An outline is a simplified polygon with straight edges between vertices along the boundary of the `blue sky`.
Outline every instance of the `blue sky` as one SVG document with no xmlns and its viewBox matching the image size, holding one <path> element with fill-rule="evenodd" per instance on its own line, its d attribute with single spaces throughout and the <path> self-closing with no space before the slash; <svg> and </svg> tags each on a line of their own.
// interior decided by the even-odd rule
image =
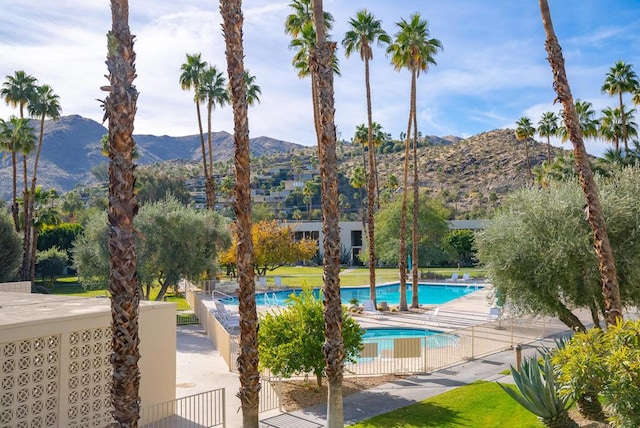
<svg viewBox="0 0 640 428">
<path fill-rule="evenodd" d="M 518 118 L 526 114 L 536 123 L 543 112 L 561 108 L 553 104 L 552 77 L 544 49 L 544 37 L 537 0 L 353 0 L 325 0 L 325 9 L 335 16 L 333 39 L 341 42 L 349 17 L 365 6 L 383 21 L 383 26 L 391 36 L 397 31 L 396 22 L 418 11 L 429 22 L 431 36 L 441 40 L 445 49 L 436 58 L 438 64 L 418 79 L 418 126 L 423 134 L 468 136 L 498 128 L 510 128 Z M 98 100 L 106 95 L 98 89 L 106 83 L 106 33 L 112 25 L 108 0 L 3 0 L 0 18 L 0 77 L 22 69 L 48 84 L 60 95 L 64 114 L 79 114 L 101 122 L 103 116 Z M 218 2 L 197 0 L 131 0 L 130 5 L 130 26 L 136 42 L 139 99 L 135 133 L 180 136 L 198 132 L 192 94 L 181 90 L 177 80 L 186 54 L 201 52 L 204 59 L 226 71 Z M 251 136 L 267 136 L 306 145 L 314 144 L 309 80 L 299 80 L 291 64 L 292 51 L 287 48 L 290 40 L 283 30 L 289 1 L 247 0 L 243 5 L 245 13 L 245 63 L 262 89 L 261 104 L 251 108 L 249 115 Z M 590 101 L 598 111 L 615 103 L 615 99 L 599 91 L 607 71 L 617 60 L 626 60 L 640 73 L 640 0 L 549 0 L 554 23 L 566 59 L 568 75 L 574 97 Z M 373 118 L 396 138 L 406 128 L 410 77 L 408 71 L 395 72 L 382 48 L 375 48 L 372 69 Z M 364 65 L 357 55 L 345 60 L 341 46 L 339 52 L 341 75 L 335 79 L 336 121 L 340 137 L 351 139 L 356 125 L 366 121 Z M 231 107 L 216 110 L 213 119 L 214 130 L 233 131 Z M 598 155 L 607 147 L 603 142 L 591 141 L 586 143 L 590 153 Z M 0 118 L 17 112 L 1 103 Z"/>
</svg>

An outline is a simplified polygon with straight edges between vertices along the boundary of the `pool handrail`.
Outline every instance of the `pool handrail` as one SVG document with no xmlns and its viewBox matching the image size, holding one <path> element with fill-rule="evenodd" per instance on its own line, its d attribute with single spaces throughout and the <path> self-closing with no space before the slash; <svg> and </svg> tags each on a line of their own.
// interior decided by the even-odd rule
<svg viewBox="0 0 640 428">
<path fill-rule="evenodd" d="M 212 300 L 232 299 L 235 297 L 230 295 L 229 295 L 218 290 L 214 290 L 216 289 L 212 290 L 211 295 Z M 216 297 L 216 293 L 217 294 L 223 297 Z"/>
</svg>

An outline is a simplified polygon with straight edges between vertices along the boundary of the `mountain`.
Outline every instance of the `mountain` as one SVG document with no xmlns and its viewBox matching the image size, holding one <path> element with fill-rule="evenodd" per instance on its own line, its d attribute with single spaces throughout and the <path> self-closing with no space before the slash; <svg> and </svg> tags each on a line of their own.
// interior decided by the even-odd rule
<svg viewBox="0 0 640 428">
<path fill-rule="evenodd" d="M 100 152 L 100 140 L 107 132 L 107 128 L 92 120 L 75 115 L 61 117 L 58 121 L 45 121 L 43 145 L 38 170 L 38 184 L 46 188 L 55 188 L 62 191 L 68 191 L 78 184 L 90 184 L 96 181 L 91 172 L 91 168 L 108 160 Z M 201 147 L 199 135 L 192 135 L 179 137 L 144 135 L 133 135 L 140 155 L 137 164 L 144 165 L 179 159 L 194 161 L 201 159 Z M 304 146 L 267 137 L 261 136 L 250 140 L 251 153 L 256 156 L 287 152 L 300 149 Z M 233 157 L 233 135 L 223 131 L 212 133 L 212 138 L 214 162 L 225 161 Z M 11 199 L 11 165 L 9 156 L 0 161 L 0 198 Z M 29 173 L 31 175 L 33 155 L 29 159 Z M 22 178 L 21 167 L 18 171 L 18 181 Z M 39 124 L 33 121 L 32 125 L 37 131 Z"/>
</svg>

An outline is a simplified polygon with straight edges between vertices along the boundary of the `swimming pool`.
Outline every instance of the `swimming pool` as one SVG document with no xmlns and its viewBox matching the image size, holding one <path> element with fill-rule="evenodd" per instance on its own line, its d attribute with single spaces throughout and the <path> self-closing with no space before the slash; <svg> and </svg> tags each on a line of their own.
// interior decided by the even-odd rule
<svg viewBox="0 0 640 428">
<path fill-rule="evenodd" d="M 370 343 L 375 344 L 378 351 L 392 349 L 397 346 L 417 345 L 421 348 L 440 348 L 458 343 L 459 337 L 455 335 L 427 329 L 401 328 L 367 328 L 363 337 L 364 344 Z"/>
<path fill-rule="evenodd" d="M 418 285 L 418 296 L 419 304 L 425 304 L 438 305 L 456 299 L 476 290 L 478 286 L 456 285 L 439 285 L 422 283 Z M 284 306 L 288 297 L 293 293 L 300 293 L 302 289 L 290 289 L 278 291 L 261 293 L 256 293 L 256 304 L 260 306 Z M 399 284 L 389 284 L 376 287 L 376 299 L 378 303 L 385 301 L 390 305 L 398 305 L 400 302 L 400 285 Z M 360 303 L 366 300 L 370 299 L 370 291 L 368 286 L 363 287 L 341 287 L 341 300 L 344 305 L 349 304 L 352 299 L 357 299 Z M 238 299 L 234 297 L 232 298 L 222 299 L 223 303 L 230 305 L 238 305 Z M 411 304 L 412 294 L 411 285 L 407 283 L 407 303 Z M 319 297 L 320 289 L 314 289 L 314 294 Z"/>
</svg>

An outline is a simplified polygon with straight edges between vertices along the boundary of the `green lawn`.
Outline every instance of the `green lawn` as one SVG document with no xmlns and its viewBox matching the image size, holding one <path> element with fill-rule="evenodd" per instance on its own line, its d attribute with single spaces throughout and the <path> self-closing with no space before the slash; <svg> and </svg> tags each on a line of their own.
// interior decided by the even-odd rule
<svg viewBox="0 0 640 428">
<path fill-rule="evenodd" d="M 533 414 L 527 411 L 506 394 L 495 382 L 488 382 L 481 381 L 461 387 L 412 405 L 372 418 L 351 426 L 353 428 L 420 428 L 424 427 L 453 428 L 518 427 L 523 428 L 536 428 L 544 426 Z"/>
<path fill-rule="evenodd" d="M 49 290 L 52 294 L 63 295 L 69 295 L 83 297 L 109 296 L 109 291 L 105 288 L 85 290 L 78 282 L 78 277 L 67 277 L 65 278 L 59 278 L 53 288 L 49 288 Z M 183 295 L 175 296 L 172 291 L 168 291 L 165 296 L 165 301 L 170 302 L 174 302 L 177 306 L 177 310 L 187 310 L 191 308 Z M 151 288 L 150 300 L 154 300 L 157 296 L 160 290 L 160 287 Z"/>
</svg>

